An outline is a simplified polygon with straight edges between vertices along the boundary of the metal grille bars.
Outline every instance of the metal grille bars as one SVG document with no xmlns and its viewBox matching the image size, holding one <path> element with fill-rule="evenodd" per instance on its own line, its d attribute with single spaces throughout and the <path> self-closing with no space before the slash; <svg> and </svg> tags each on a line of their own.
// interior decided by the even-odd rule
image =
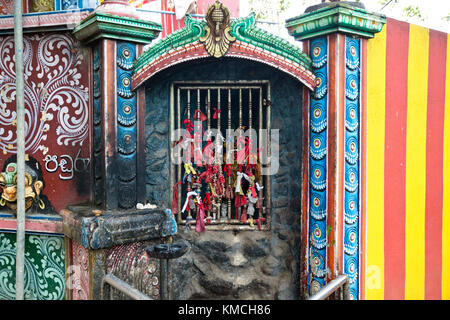
<svg viewBox="0 0 450 320">
<path fill-rule="evenodd" d="M 255 141 L 252 150 L 256 150 L 257 142 L 261 140 L 270 143 L 267 129 L 270 129 L 270 82 L 265 80 L 257 81 L 238 80 L 240 81 L 176 81 L 171 85 L 170 108 L 170 119 L 171 131 L 184 128 L 184 124 L 189 123 L 194 128 L 201 131 L 206 137 L 210 134 L 210 130 L 218 129 L 211 140 L 214 147 L 214 164 L 224 171 L 232 167 L 235 175 L 237 171 L 244 172 L 236 160 L 231 161 L 230 154 L 239 150 L 235 138 L 248 141 Z M 264 199 L 264 204 L 257 212 L 257 216 L 262 218 L 258 227 L 245 222 L 241 217 L 245 213 L 242 207 L 235 207 L 230 197 L 225 198 L 219 197 L 205 213 L 208 222 L 206 228 L 210 230 L 259 230 L 267 230 L 270 223 L 270 177 L 256 174 L 256 182 L 265 188 L 258 190 L 258 199 Z M 182 209 L 182 204 L 186 198 L 187 192 L 210 193 L 211 186 L 204 187 L 193 181 L 186 181 L 186 189 L 178 188 L 177 192 L 178 208 Z M 170 166 L 170 173 L 171 185 L 183 180 L 182 169 L 183 164 L 172 161 Z M 194 224 L 195 210 L 187 210 L 184 214 L 178 214 L 178 224 Z M 236 176 L 225 177 L 225 188 L 235 191 Z M 179 138 L 171 135 L 171 156 L 172 160 L 174 155 L 180 158 L 180 150 L 174 148 L 173 142 Z M 269 145 L 264 147 L 265 152 L 271 149 Z M 171 188 L 170 200 L 174 197 Z M 194 144 L 194 149 L 200 150 L 198 146 Z M 232 135 L 225 134 L 221 129 Z M 202 127 L 197 127 L 200 122 Z M 210 141 L 206 138 L 202 141 Z M 227 140 L 231 137 L 233 141 Z"/>
</svg>

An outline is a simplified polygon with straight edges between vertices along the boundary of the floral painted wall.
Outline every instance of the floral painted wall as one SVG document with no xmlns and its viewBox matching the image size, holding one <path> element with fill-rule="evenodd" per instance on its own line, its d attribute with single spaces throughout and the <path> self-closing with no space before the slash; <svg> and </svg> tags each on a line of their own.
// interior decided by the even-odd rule
<svg viewBox="0 0 450 320">
<path fill-rule="evenodd" d="M 79 46 L 69 32 L 66 33 L 36 33 L 24 35 L 25 115 L 25 127 L 26 133 L 25 150 L 27 159 L 33 158 L 39 163 L 44 182 L 42 194 L 46 196 L 54 209 L 58 211 L 70 204 L 85 202 L 90 198 L 90 142 L 89 138 L 90 80 L 89 68 L 90 64 L 90 51 Z M 0 36 L 0 170 L 4 171 L 4 162 L 17 153 L 16 136 L 15 85 L 14 36 Z"/>
<path fill-rule="evenodd" d="M 65 250 L 63 237 L 46 235 L 36 235 L 30 234 L 25 237 L 25 267 L 24 296 L 25 300 L 60 300 L 65 298 L 65 262 L 64 258 Z M 16 235 L 12 233 L 0 233 L 0 300 L 15 300 L 16 248 Z"/>
</svg>

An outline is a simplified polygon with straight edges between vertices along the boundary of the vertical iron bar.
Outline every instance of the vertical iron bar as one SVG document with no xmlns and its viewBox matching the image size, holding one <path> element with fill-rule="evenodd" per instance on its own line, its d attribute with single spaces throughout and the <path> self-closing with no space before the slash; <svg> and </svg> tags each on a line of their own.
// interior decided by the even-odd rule
<svg viewBox="0 0 450 320">
<path fill-rule="evenodd" d="M 208 89 L 207 92 L 207 130 L 209 131 L 211 127 L 210 106 L 210 89 Z"/>
<path fill-rule="evenodd" d="M 262 138 L 261 140 L 261 135 L 263 128 L 263 92 L 262 87 L 260 87 L 259 92 L 259 119 L 259 140 L 261 144 Z M 263 189 L 262 189 L 258 191 L 258 196 L 260 199 L 263 198 Z M 259 183 L 262 187 L 263 185 L 263 178 L 262 174 L 260 174 L 259 179 Z M 262 207 L 259 209 L 259 217 L 263 217 L 263 212 Z M 261 160 L 259 156 L 258 158 L 260 171 L 261 171 Z M 263 207 L 263 201 L 261 201 L 261 207 L 262 205 Z"/>
<path fill-rule="evenodd" d="M 176 181 L 175 164 L 172 162 L 175 156 L 174 151 L 175 153 L 174 142 L 175 138 L 174 137 L 175 117 L 174 102 L 174 84 L 171 84 L 170 89 L 170 99 L 169 122 L 169 128 L 170 140 L 169 144 L 170 154 L 170 161 L 169 165 L 170 169 L 170 183 L 169 181 L 170 189 L 169 187 L 170 198 L 168 199 L 173 199 L 174 195 L 174 191 L 173 187 L 177 180 Z"/>
<path fill-rule="evenodd" d="M 220 88 L 218 88 L 217 113 L 217 129 L 220 134 L 221 134 L 221 103 Z M 216 155 L 216 161 L 217 160 L 219 164 L 222 163 L 223 159 L 223 157 L 222 155 L 222 159 L 217 159 L 217 156 Z M 217 145 L 220 143 L 222 143 L 222 141 L 219 141 L 218 137 L 216 137 L 216 144 Z M 216 147 L 216 154 L 217 155 L 217 149 L 218 151 L 217 146 Z"/>
<path fill-rule="evenodd" d="M 160 299 L 163 300 L 167 300 L 167 261 L 169 260 L 164 259 L 160 259 Z"/>
<path fill-rule="evenodd" d="M 180 96 L 181 92 L 179 88 L 177 90 L 177 116 L 178 114 L 177 121 L 177 128 L 181 130 L 181 116 L 182 118 L 181 109 L 181 104 L 180 100 L 181 100 Z M 178 206 L 179 210 L 181 210 L 181 196 L 182 186 L 177 187 L 178 196 L 177 194 Z M 177 182 L 181 181 L 182 177 L 182 164 L 177 165 Z M 179 211 L 178 215 L 177 220 L 180 224 L 181 220 L 181 214 Z M 180 152 L 182 152 L 181 149 Z"/>
<path fill-rule="evenodd" d="M 16 120 L 17 124 L 17 205 L 16 258 L 16 300 L 24 300 L 24 267 L 25 245 L 25 132 L 24 87 L 24 76 L 23 53 L 23 23 L 22 19 L 23 7 L 22 0 L 14 0 L 14 33 L 15 55 L 16 89 L 16 110 L 17 116 Z"/>
<path fill-rule="evenodd" d="M 190 120 L 190 107 L 191 102 L 190 97 L 190 91 L 188 88 L 187 93 L 187 119 Z M 192 189 L 192 184 L 193 183 L 189 182 L 188 183 L 187 191 L 191 191 Z M 189 207 L 187 216 L 186 221 L 187 219 L 187 218 L 191 218 L 191 207 L 190 209 Z M 190 145 L 188 145 L 189 151 L 187 152 L 191 155 L 189 156 L 192 157 L 194 155 L 190 154 L 192 149 L 191 150 Z M 188 226 L 190 222 L 191 221 L 187 221 Z M 188 161 L 189 162 L 191 162 L 191 157 Z"/>
<path fill-rule="evenodd" d="M 114 288 L 112 286 L 108 285 L 110 289 L 109 294 L 109 300 L 114 300 Z"/>
<path fill-rule="evenodd" d="M 201 105 L 200 96 L 200 89 L 197 89 L 197 119 L 195 119 L 195 113 L 194 116 L 194 125 L 197 120 L 197 125 L 196 130 L 197 134 L 200 134 L 201 130 L 200 126 L 202 126 L 200 112 L 201 114 L 200 103 Z M 201 204 L 198 204 L 198 206 L 196 206 L 196 217 L 199 217 L 199 215 Z M 194 154 L 197 152 L 195 149 L 197 147 L 195 139 L 195 131 L 194 134 Z M 196 187 L 196 191 L 200 191 L 200 188 L 197 184 Z M 201 141 L 198 146 L 201 150 Z M 194 156 L 194 160 L 195 160 L 195 156 Z"/>
<path fill-rule="evenodd" d="M 231 89 L 228 89 L 228 129 L 231 133 Z M 229 198 L 227 200 L 228 218 L 230 221 L 231 217 L 231 199 Z M 234 145 L 232 145 L 230 141 L 227 141 L 227 154 L 230 150 L 234 149 Z M 231 177 L 232 176 L 228 177 L 228 186 L 231 186 Z M 227 139 L 229 138 L 227 135 Z"/>
<path fill-rule="evenodd" d="M 200 111 L 200 89 L 197 89 L 197 110 Z M 197 120 L 201 120 L 199 119 L 200 115 L 198 113 L 198 118 Z M 194 117 L 194 122 L 196 119 Z"/>
<path fill-rule="evenodd" d="M 210 121 L 210 90 L 208 87 L 207 92 L 207 106 L 206 104 L 207 110 L 207 133 L 205 134 L 209 135 L 211 119 Z M 211 217 L 211 210 L 206 210 L 207 216 L 208 218 Z M 209 191 L 212 192 L 212 190 Z M 207 142 L 208 144 L 208 141 Z"/>
<path fill-rule="evenodd" d="M 190 120 L 190 102 L 191 104 L 190 99 L 190 89 L 188 89 L 187 92 L 187 119 Z"/>
<path fill-rule="evenodd" d="M 223 155 L 221 160 L 219 157 L 220 155 L 218 151 L 220 147 L 219 143 L 222 143 L 222 149 L 221 149 L 223 152 L 223 143 L 224 142 L 220 141 L 219 135 L 221 135 L 221 118 L 220 114 L 221 110 L 221 105 L 220 88 L 218 88 L 218 93 L 217 91 L 218 96 L 217 101 L 217 127 L 218 133 L 216 136 L 215 140 L 216 144 L 215 151 L 215 161 L 219 168 L 219 177 L 222 172 L 222 167 Z M 217 214 L 217 218 L 221 220 L 222 220 L 222 197 L 220 194 L 218 198 Z"/>
<path fill-rule="evenodd" d="M 252 89 L 249 89 L 249 130 L 250 128 L 249 135 L 250 140 L 252 137 L 251 133 L 252 125 Z"/>
<path fill-rule="evenodd" d="M 270 84 L 267 84 L 267 101 L 268 101 L 266 117 L 267 117 L 266 121 L 267 125 L 267 145 L 268 163 L 270 167 L 272 163 L 271 158 L 271 142 L 269 132 L 271 129 L 271 101 Z M 266 214 L 266 218 L 267 226 L 270 227 L 271 223 L 271 177 L 269 173 L 266 177 L 266 185 L 264 189 L 265 190 L 266 204 L 267 211 Z"/>
<path fill-rule="evenodd" d="M 239 89 L 239 129 L 242 129 L 242 89 Z M 239 136 L 242 136 L 240 131 Z"/>
<path fill-rule="evenodd" d="M 239 138 L 243 137 L 242 136 L 242 113 L 243 109 L 242 102 L 242 89 L 239 89 L 239 127 L 238 125 L 239 133 Z M 242 209 L 240 205 L 237 209 L 236 207 L 237 213 L 237 220 L 240 221 Z M 241 146 L 238 145 L 240 144 L 236 144 L 236 149 L 237 147 L 238 151 Z M 240 164 L 238 163 L 238 165 L 242 165 Z M 246 147 L 244 146 L 243 146 L 241 147 Z M 242 184 L 242 179 L 241 182 Z"/>
</svg>

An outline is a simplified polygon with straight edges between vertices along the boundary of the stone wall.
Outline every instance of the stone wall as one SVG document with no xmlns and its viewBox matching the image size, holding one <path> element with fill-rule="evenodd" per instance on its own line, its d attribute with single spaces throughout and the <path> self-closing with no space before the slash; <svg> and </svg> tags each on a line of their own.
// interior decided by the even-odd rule
<svg viewBox="0 0 450 320">
<path fill-rule="evenodd" d="M 148 201 L 166 207 L 170 207 L 169 162 L 169 88 L 172 81 L 205 80 L 269 80 L 271 85 L 272 114 L 272 129 L 280 129 L 280 167 L 278 173 L 272 177 L 272 219 L 270 231 L 207 231 L 198 235 L 193 229 L 186 234 L 181 227 L 177 237 L 183 238 L 190 242 L 192 247 L 189 253 L 177 260 L 171 262 L 170 287 L 172 299 L 298 299 L 300 295 L 299 281 L 300 261 L 301 158 L 302 146 L 302 84 L 286 74 L 274 68 L 252 61 L 222 58 L 204 60 L 183 65 L 169 69 L 149 80 L 146 84 L 146 182 Z"/>
</svg>

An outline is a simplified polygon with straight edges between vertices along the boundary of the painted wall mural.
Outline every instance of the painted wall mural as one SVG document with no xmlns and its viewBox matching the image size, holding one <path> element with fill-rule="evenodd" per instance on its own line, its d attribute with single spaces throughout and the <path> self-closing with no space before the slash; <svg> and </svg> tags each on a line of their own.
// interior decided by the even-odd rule
<svg viewBox="0 0 450 320">
<path fill-rule="evenodd" d="M 79 46 L 69 33 L 39 33 L 24 36 L 25 112 L 26 154 L 39 162 L 42 168 L 44 180 L 47 187 L 45 192 L 57 211 L 69 204 L 84 201 L 89 198 L 89 169 L 90 165 L 89 132 L 89 96 L 90 92 L 88 67 L 89 51 Z M 0 42 L 0 166 L 16 152 L 16 133 L 14 40 L 14 36 L 2 36 Z M 59 197 L 62 191 L 67 197 Z"/>
<path fill-rule="evenodd" d="M 328 56 L 328 45 L 326 36 L 311 40 L 310 44 L 313 70 L 316 77 L 315 84 L 315 91 L 311 93 L 310 100 L 309 120 L 310 126 L 310 139 L 309 174 L 310 180 L 309 193 L 310 197 L 309 202 L 309 233 L 308 237 L 309 259 L 309 271 L 308 290 L 310 295 L 312 295 L 325 285 L 327 272 L 326 265 L 327 235 L 327 192 L 326 188 L 327 184 L 327 122 L 328 86 L 327 82 L 328 72 L 327 66 Z"/>
<path fill-rule="evenodd" d="M 24 294 L 25 300 L 61 300 L 65 299 L 65 255 L 64 238 L 59 236 L 36 235 L 28 234 L 25 238 L 25 271 Z M 0 300 L 15 300 L 15 283 L 16 263 L 15 259 L 16 247 L 16 235 L 13 233 L 0 233 Z"/>
</svg>

